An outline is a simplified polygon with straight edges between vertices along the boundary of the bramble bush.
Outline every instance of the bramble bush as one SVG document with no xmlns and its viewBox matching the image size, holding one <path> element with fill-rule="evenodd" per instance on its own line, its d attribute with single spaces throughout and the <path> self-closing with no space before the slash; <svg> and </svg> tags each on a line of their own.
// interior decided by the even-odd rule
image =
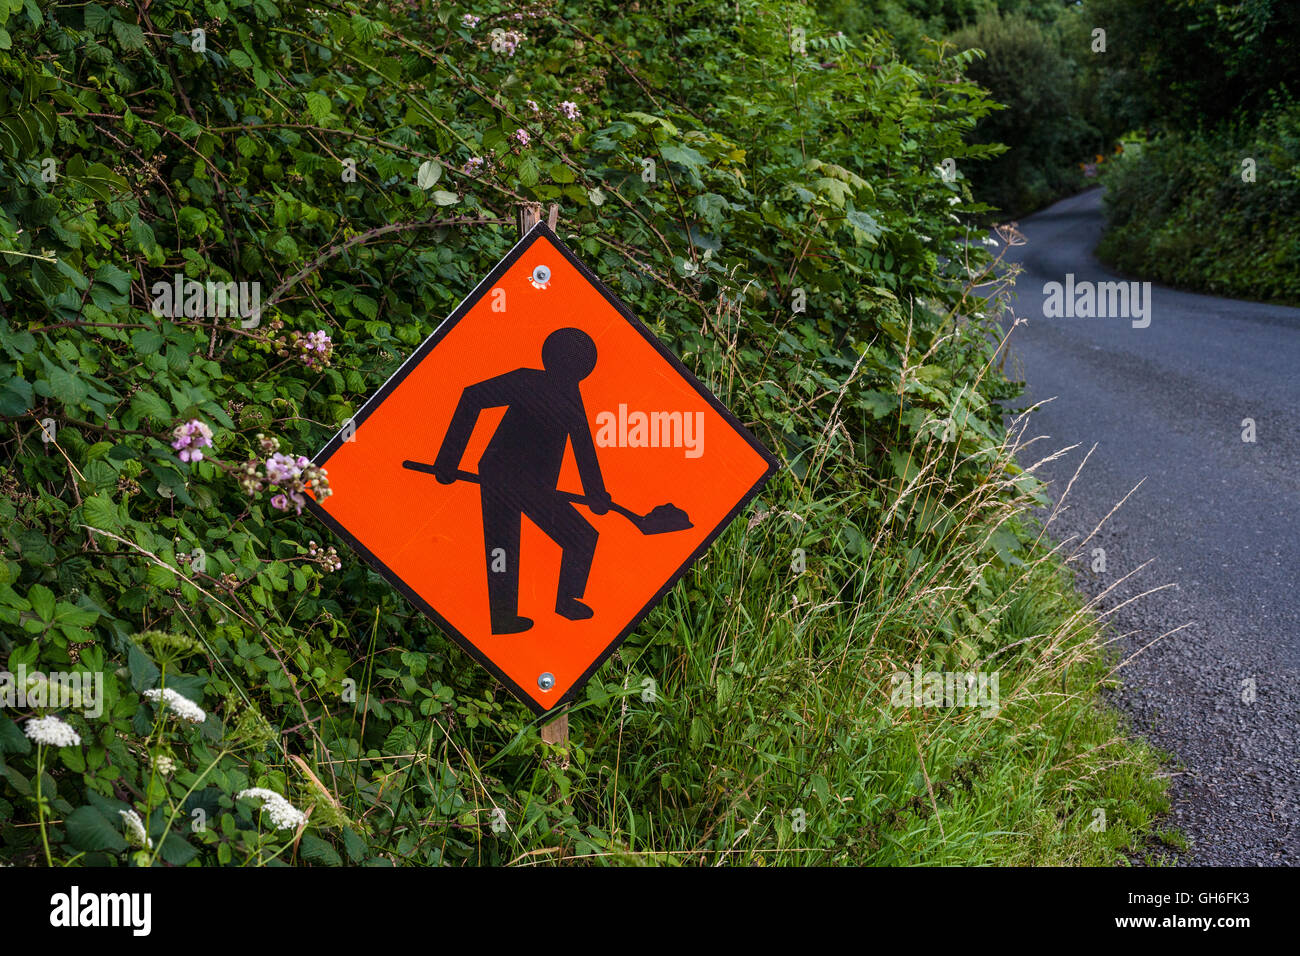
<svg viewBox="0 0 1300 956">
<path fill-rule="evenodd" d="M 1152 792 L 1143 760 L 1104 719 L 1051 705 L 1043 688 L 1067 689 L 1089 715 L 1091 625 L 1017 515 L 1036 490 L 1006 454 L 999 401 L 1016 393 L 996 368 L 995 308 L 971 291 L 990 263 L 963 216 L 981 212 L 964 183 L 938 172 L 991 154 L 965 137 L 992 105 L 964 75 L 971 56 L 934 45 L 919 65 L 901 63 L 883 36 L 850 43 L 794 2 L 489 4 L 156 0 L 153 4 L 0 0 L 0 258 L 0 629 L 7 671 L 103 675 L 101 713 L 29 702 L 0 711 L 0 854 L 10 861 L 95 864 L 627 862 L 1107 859 L 1146 825 Z M 327 494 L 328 479 L 306 461 L 514 242 L 514 206 L 522 200 L 561 204 L 560 236 L 784 459 L 784 472 L 590 683 L 566 746 L 543 744 L 532 716 L 300 507 L 303 494 Z M 986 661 L 1003 647 L 1005 718 L 984 722 L 954 711 L 887 713 L 879 697 L 891 666 Z M 199 283 L 258 283 L 257 308 L 231 316 L 154 305 L 176 276 Z M 1085 847 L 1074 815 L 1088 800 L 1128 822 Z M 786 570 L 793 548 L 809 554 L 806 574 Z"/>
</svg>

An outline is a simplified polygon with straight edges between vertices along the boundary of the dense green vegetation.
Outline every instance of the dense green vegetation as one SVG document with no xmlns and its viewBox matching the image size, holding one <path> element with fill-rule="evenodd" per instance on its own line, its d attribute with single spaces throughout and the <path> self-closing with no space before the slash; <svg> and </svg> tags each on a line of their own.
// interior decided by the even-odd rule
<svg viewBox="0 0 1300 956">
<path fill-rule="evenodd" d="M 982 119 L 972 141 L 1005 144 L 1006 151 L 991 161 L 975 164 L 969 172 L 975 196 L 997 208 L 999 217 L 1013 217 L 1029 212 L 1089 185 L 1084 161 L 1093 162 L 1095 155 L 1106 149 L 1105 134 L 1086 119 L 1083 72 L 1077 51 L 1088 52 L 1089 38 L 1078 10 L 1045 23 L 1011 14 L 990 13 L 950 35 L 958 49 L 978 49 L 983 54 L 971 66 L 970 76 L 1007 108 Z"/>
<path fill-rule="evenodd" d="M 866 3 L 826 0 L 819 4 L 830 21 L 843 24 L 850 36 L 870 35 L 880 28 L 894 36 L 902 57 L 916 59 L 931 38 L 938 38 L 958 49 L 979 51 L 965 73 L 986 90 L 999 107 L 979 119 L 968 141 L 997 147 L 994 157 L 962 167 L 976 198 L 994 208 L 982 218 L 992 222 L 1013 219 L 1095 183 L 1095 165 L 1128 127 L 1115 109 L 1114 80 L 1105 70 L 1105 53 L 1095 53 L 1092 30 L 1097 24 L 1084 5 L 1056 0 L 957 0 L 940 4 L 894 0 L 870 0 Z"/>
<path fill-rule="evenodd" d="M 1147 143 L 1135 142 L 1126 150 L 1122 161 L 1108 165 L 1105 177 L 1108 230 L 1097 250 L 1100 256 L 1128 273 L 1177 286 L 1232 297 L 1300 304 L 1300 108 L 1289 106 L 1259 120 L 1190 135 L 1170 131 Z"/>
<path fill-rule="evenodd" d="M 1015 461 L 999 405 L 1017 391 L 1000 373 L 998 303 L 973 292 L 992 269 L 966 179 L 939 175 L 947 157 L 963 172 L 996 150 L 968 139 L 993 105 L 967 75 L 975 55 L 925 43 L 904 60 L 883 35 L 846 36 L 799 4 L 539 3 L 531 6 L 186 0 L 127 5 L 0 0 L 0 258 L 0 660 L 8 671 L 103 673 L 103 714 L 29 703 L 0 710 L 0 857 L 8 861 L 94 864 L 700 862 L 801 863 L 1120 862 L 1141 849 L 1163 801 L 1151 758 L 1096 702 L 1108 674 L 1094 621 L 1025 511 L 1042 493 Z M 291 503 L 326 480 L 278 457 L 314 453 L 514 242 L 513 207 L 522 199 L 561 203 L 560 234 L 784 461 L 780 475 L 591 682 L 563 747 L 542 743 L 537 722 L 382 580 Z M 154 313 L 154 282 L 260 281 L 263 320 Z M 894 675 L 918 670 L 998 674 L 997 707 L 917 706 L 893 700 Z"/>
<path fill-rule="evenodd" d="M 958 49 L 979 51 L 965 72 L 1002 107 L 979 118 L 969 142 L 996 145 L 1000 153 L 962 168 L 975 198 L 994 208 L 982 218 L 998 222 L 1024 215 L 1089 186 L 1106 184 L 1108 229 L 1098 253 L 1117 268 L 1132 275 L 1222 295 L 1300 302 L 1300 148 L 1295 137 L 1300 124 L 1300 7 L 1288 0 L 1086 0 L 1082 3 L 1023 0 L 957 0 L 936 4 L 896 0 L 821 0 L 820 9 L 852 37 L 869 36 L 881 28 L 895 36 L 900 55 L 915 60 L 931 37 L 942 37 Z"/>
<path fill-rule="evenodd" d="M 1201 1 L 1178 4 L 1092 0 L 1095 16 L 1116 24 L 1115 32 L 1126 39 L 1114 49 L 1115 96 L 1134 120 L 1152 131 L 1139 150 L 1126 150 L 1124 161 L 1108 165 L 1105 181 L 1108 228 L 1098 254 L 1126 272 L 1185 287 L 1235 297 L 1300 303 L 1300 101 L 1300 10 L 1295 4 L 1262 0 L 1225 5 Z"/>
</svg>

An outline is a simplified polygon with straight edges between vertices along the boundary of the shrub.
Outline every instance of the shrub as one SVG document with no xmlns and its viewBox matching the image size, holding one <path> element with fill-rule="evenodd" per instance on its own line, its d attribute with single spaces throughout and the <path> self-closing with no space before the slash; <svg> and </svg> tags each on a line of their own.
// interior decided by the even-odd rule
<svg viewBox="0 0 1300 956">
<path fill-rule="evenodd" d="M 977 48 L 983 54 L 971 64 L 967 76 L 980 84 L 1003 109 L 982 117 L 971 140 L 980 144 L 1002 144 L 1006 150 L 991 160 L 973 165 L 969 174 L 975 195 L 1009 216 L 1021 215 L 1086 185 L 1077 163 L 1098 151 L 1099 133 L 1079 114 L 1074 93 L 1077 67 L 1073 58 L 1063 54 L 1056 24 L 1042 25 L 1032 20 L 992 13 L 953 34 L 950 39 L 959 49 Z"/>
<path fill-rule="evenodd" d="M 1282 103 L 1257 124 L 1244 123 L 1215 132 L 1165 134 L 1136 149 L 1126 149 L 1123 160 L 1108 165 L 1105 177 L 1107 230 L 1097 252 L 1123 271 L 1170 284 L 1232 297 L 1289 302 L 1300 302 L 1300 107 Z"/>
</svg>

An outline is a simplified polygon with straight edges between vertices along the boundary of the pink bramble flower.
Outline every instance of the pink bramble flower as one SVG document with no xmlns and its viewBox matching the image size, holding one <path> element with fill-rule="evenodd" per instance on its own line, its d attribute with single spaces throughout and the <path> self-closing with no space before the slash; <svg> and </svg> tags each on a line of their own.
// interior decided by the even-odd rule
<svg viewBox="0 0 1300 956">
<path fill-rule="evenodd" d="M 540 113 L 540 107 L 533 99 L 526 99 L 525 102 L 526 106 L 534 113 Z"/>
<path fill-rule="evenodd" d="M 317 368 L 329 365 L 333 347 L 329 334 L 322 329 L 314 332 L 303 335 L 295 331 L 290 334 L 290 345 L 296 350 L 297 355 L 307 368 Z"/>
<path fill-rule="evenodd" d="M 471 13 L 462 14 L 461 21 L 463 26 L 467 28 L 472 28 L 476 26 L 481 22 L 481 18 Z"/>
<path fill-rule="evenodd" d="M 571 120 L 577 119 L 581 116 L 581 112 L 577 105 L 571 101 L 562 101 L 559 108 L 565 117 Z"/>
<path fill-rule="evenodd" d="M 294 510 L 299 516 L 306 504 L 306 498 L 301 492 L 291 490 L 272 496 L 270 503 L 273 508 L 282 511 Z"/>
<path fill-rule="evenodd" d="M 302 489 L 309 492 L 317 498 L 322 500 L 332 494 L 332 490 L 329 486 L 327 471 L 317 465 L 307 462 L 302 469 Z"/>
<path fill-rule="evenodd" d="M 251 497 L 264 488 L 264 478 L 259 469 L 260 463 L 256 460 L 251 460 L 244 463 L 238 471 L 238 481 L 243 491 Z"/>
<path fill-rule="evenodd" d="M 307 494 L 321 501 L 332 493 L 326 471 L 313 463 L 303 455 L 293 456 L 276 450 L 264 462 L 254 459 L 245 464 L 239 474 L 240 485 L 250 497 L 268 487 L 275 492 L 268 502 L 273 509 L 281 511 L 293 510 L 300 515 L 308 503 Z M 263 451 L 280 446 L 276 440 L 259 435 L 258 442 Z"/>
<path fill-rule="evenodd" d="M 190 463 L 203 460 L 203 455 L 200 449 L 206 447 L 212 447 L 212 441 L 213 433 L 207 425 L 197 420 L 193 419 L 174 429 L 171 447 L 179 452 L 178 456 L 182 462 Z"/>
<path fill-rule="evenodd" d="M 293 457 L 280 453 L 275 453 L 266 461 L 266 470 L 267 480 L 274 484 L 285 485 L 297 479 L 301 472 L 301 468 Z"/>
<path fill-rule="evenodd" d="M 526 129 L 519 128 L 510 136 L 522 146 L 527 147 L 530 142 L 530 135 Z"/>
<path fill-rule="evenodd" d="M 277 452 L 267 460 L 265 466 L 267 483 L 278 486 L 279 490 L 270 500 L 271 506 L 277 510 L 287 511 L 292 507 L 297 514 L 301 514 L 307 503 L 307 493 L 322 500 L 331 494 L 326 471 L 303 456 L 292 457 Z"/>
<path fill-rule="evenodd" d="M 484 159 L 481 157 L 471 157 L 462 165 L 462 172 L 466 175 L 477 175 L 483 171 L 484 165 Z"/>
<path fill-rule="evenodd" d="M 492 30 L 490 45 L 493 52 L 513 57 L 519 46 L 525 38 L 523 34 L 512 30 L 508 31 L 498 27 Z"/>
</svg>

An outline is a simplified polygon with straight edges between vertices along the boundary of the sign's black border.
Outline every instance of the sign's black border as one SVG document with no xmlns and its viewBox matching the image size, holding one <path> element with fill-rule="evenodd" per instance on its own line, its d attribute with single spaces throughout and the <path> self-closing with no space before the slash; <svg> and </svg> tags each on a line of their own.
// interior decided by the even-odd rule
<svg viewBox="0 0 1300 956">
<path fill-rule="evenodd" d="M 357 430 L 371 413 L 437 345 L 519 258 L 540 238 L 546 237 L 625 320 L 730 424 L 767 463 L 767 469 L 725 517 L 567 691 L 548 708 L 541 706 L 396 574 L 314 500 L 308 499 L 309 510 L 364 558 L 379 573 L 431 619 L 465 651 L 509 689 L 522 702 L 538 716 L 554 713 L 575 699 L 592 675 L 619 647 L 658 602 L 667 594 L 760 490 L 779 467 L 779 461 L 743 425 L 643 323 L 592 273 L 544 222 L 540 222 L 525 235 L 362 407 L 350 420 Z M 323 467 L 343 442 L 347 424 L 313 457 L 313 463 Z"/>
</svg>

